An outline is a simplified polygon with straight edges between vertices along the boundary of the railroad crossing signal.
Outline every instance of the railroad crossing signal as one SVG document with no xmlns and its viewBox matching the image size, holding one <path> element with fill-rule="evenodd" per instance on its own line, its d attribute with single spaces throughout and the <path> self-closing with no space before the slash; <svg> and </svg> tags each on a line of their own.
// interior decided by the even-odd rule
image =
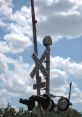
<svg viewBox="0 0 82 117">
<path fill-rule="evenodd" d="M 30 75 L 32 79 L 34 76 L 35 76 L 38 70 L 41 70 L 42 74 L 47 77 L 48 75 L 48 71 L 47 70 L 42 63 L 44 60 L 48 51 L 47 49 L 46 49 L 40 58 L 40 60 L 38 57 L 35 52 L 33 52 L 32 57 L 34 60 L 36 64 L 32 71 Z"/>
</svg>

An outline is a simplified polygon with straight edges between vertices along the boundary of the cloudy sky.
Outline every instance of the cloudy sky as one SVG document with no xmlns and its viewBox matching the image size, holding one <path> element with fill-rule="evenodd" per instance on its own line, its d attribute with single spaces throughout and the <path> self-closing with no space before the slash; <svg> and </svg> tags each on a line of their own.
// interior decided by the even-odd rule
<svg viewBox="0 0 82 117">
<path fill-rule="evenodd" d="M 70 81 L 72 81 L 72 93 L 71 100 L 73 104 L 73 108 L 75 108 L 82 112 L 82 84 L 81 86 L 82 78 L 82 56 L 81 52 L 82 48 L 81 44 L 82 42 L 82 0 L 35 0 L 36 19 L 38 20 L 37 27 L 38 46 L 38 50 L 39 56 L 41 56 L 45 49 L 45 48 L 42 43 L 44 36 L 49 35 L 52 37 L 53 44 L 51 47 L 51 83 L 50 92 L 54 94 L 55 95 L 61 95 L 68 96 L 69 86 Z M 20 97 L 25 98 L 27 98 L 32 95 L 36 93 L 36 91 L 33 91 L 32 87 L 35 82 L 35 78 L 33 79 L 30 78 L 30 74 L 33 68 L 34 64 L 34 62 L 31 57 L 33 50 L 32 26 L 31 21 L 31 17 L 30 0 L 0 0 L 0 107 L 4 107 L 6 106 L 8 102 L 13 106 L 17 108 L 17 107 L 22 106 L 18 101 Z"/>
</svg>

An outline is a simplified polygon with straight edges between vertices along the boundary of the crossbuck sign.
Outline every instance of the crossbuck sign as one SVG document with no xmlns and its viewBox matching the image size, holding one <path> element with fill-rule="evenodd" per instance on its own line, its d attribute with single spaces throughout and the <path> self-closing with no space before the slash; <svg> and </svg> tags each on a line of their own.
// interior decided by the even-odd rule
<svg viewBox="0 0 82 117">
<path fill-rule="evenodd" d="M 30 75 L 32 79 L 36 74 L 38 70 L 40 70 L 44 76 L 48 76 L 48 72 L 44 65 L 42 63 L 44 60 L 47 54 L 48 50 L 46 49 L 40 58 L 40 60 L 38 57 L 35 52 L 33 52 L 32 57 L 34 60 L 36 64 L 35 65 L 35 66 L 32 71 Z"/>
</svg>

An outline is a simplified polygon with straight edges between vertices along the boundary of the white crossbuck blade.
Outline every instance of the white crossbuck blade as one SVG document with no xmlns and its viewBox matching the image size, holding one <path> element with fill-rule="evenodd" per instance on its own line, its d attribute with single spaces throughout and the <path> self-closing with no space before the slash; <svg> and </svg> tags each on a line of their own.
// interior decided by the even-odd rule
<svg viewBox="0 0 82 117">
<path fill-rule="evenodd" d="M 44 60 L 46 56 L 47 51 L 48 53 L 47 48 L 42 55 L 40 59 L 38 57 L 35 52 L 33 52 L 32 57 L 34 60 L 36 64 L 35 65 L 35 66 L 32 71 L 30 75 L 32 79 L 36 74 L 39 69 L 40 69 L 42 73 L 44 76 L 48 76 L 48 72 L 42 63 Z"/>
</svg>

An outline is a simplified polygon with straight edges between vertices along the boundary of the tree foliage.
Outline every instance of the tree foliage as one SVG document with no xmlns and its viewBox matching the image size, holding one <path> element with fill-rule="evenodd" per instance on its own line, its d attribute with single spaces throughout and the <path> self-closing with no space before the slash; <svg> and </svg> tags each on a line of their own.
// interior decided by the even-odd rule
<svg viewBox="0 0 82 117">
<path fill-rule="evenodd" d="M 0 109 L 0 117 L 39 117 L 39 116 L 42 112 L 41 113 L 38 107 L 34 108 L 35 109 L 31 112 L 27 111 L 29 110 L 24 110 L 24 109 L 20 107 L 18 111 L 15 110 L 17 109 L 14 109 L 9 103 L 8 106 L 4 109 Z M 54 111 L 49 113 L 49 117 L 82 117 L 82 114 L 76 110 L 74 109 L 69 109 L 65 112 L 55 112 L 55 109 Z"/>
</svg>

